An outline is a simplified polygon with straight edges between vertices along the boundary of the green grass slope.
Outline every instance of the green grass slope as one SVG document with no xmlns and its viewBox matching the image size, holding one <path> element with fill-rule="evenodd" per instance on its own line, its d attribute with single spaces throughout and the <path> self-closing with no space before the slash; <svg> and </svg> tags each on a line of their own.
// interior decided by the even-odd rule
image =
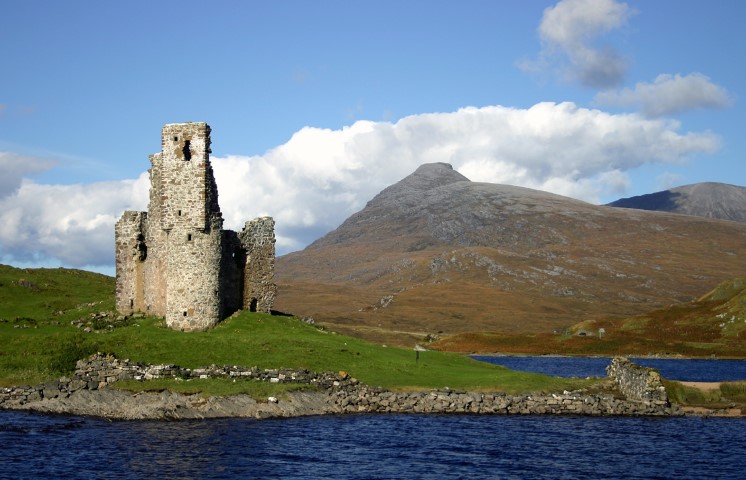
<svg viewBox="0 0 746 480">
<path fill-rule="evenodd" d="M 70 269 L 20 269 L 0 264 L 0 322 L 20 323 L 47 320 L 69 320 L 84 312 L 89 313 L 98 310 L 111 310 L 114 306 L 114 296 L 115 280 L 111 277 L 86 271 Z"/>
<path fill-rule="evenodd" d="M 244 312 L 226 320 L 210 331 L 193 333 L 176 332 L 165 327 L 161 319 L 144 317 L 117 320 L 115 313 L 103 317 L 99 313 L 113 307 L 113 278 L 71 270 L 24 270 L 2 267 L 0 279 L 0 297 L 3 301 L 0 325 L 0 385 L 36 384 L 69 372 L 76 360 L 96 351 L 102 351 L 138 362 L 176 364 L 191 368 L 213 364 L 251 366 L 263 368 L 302 368 L 317 371 L 345 371 L 368 385 L 390 388 L 443 388 L 499 390 L 512 393 L 572 389 L 588 385 L 586 380 L 564 379 L 512 371 L 501 367 L 477 362 L 456 354 L 430 351 L 421 353 L 417 362 L 414 350 L 386 347 L 320 329 L 294 318 Z M 81 324 L 91 330 L 85 332 Z"/>
<path fill-rule="evenodd" d="M 699 302 L 709 304 L 713 306 L 712 310 L 709 316 L 705 317 L 705 321 L 717 325 L 720 330 L 721 335 L 726 338 L 736 338 L 746 341 L 746 280 L 745 278 L 724 282 L 715 289 L 699 299 Z"/>
</svg>

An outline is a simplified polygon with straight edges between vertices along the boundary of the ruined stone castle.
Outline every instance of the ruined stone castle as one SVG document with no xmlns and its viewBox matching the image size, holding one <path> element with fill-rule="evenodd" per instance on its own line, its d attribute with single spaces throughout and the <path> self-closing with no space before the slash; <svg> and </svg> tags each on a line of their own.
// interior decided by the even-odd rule
<svg viewBox="0 0 746 480">
<path fill-rule="evenodd" d="M 205 330 L 239 309 L 268 312 L 272 309 L 277 287 L 273 282 L 275 253 L 274 220 L 268 216 L 247 222 L 241 233 L 223 229 L 223 220 L 218 201 L 218 192 L 209 158 L 211 128 L 205 123 L 166 124 L 162 130 L 162 152 L 150 156 L 150 196 L 148 212 L 126 211 L 115 225 L 116 263 L 116 307 L 123 314 L 138 312 L 165 317 L 169 328 L 186 331 Z"/>
</svg>

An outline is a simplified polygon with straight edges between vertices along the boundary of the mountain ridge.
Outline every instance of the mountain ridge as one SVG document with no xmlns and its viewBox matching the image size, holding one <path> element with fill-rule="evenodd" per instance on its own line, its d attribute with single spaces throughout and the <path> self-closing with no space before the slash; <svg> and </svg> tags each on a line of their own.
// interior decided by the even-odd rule
<svg viewBox="0 0 746 480">
<path fill-rule="evenodd" d="M 603 316 L 628 316 L 701 295 L 723 280 L 739 277 L 746 268 L 746 224 L 659 212 L 599 206 L 545 192 L 519 187 L 471 182 L 446 164 L 428 164 L 378 194 L 360 211 L 302 251 L 277 258 L 278 309 L 309 317 L 343 332 L 387 339 L 394 331 L 411 340 L 433 333 L 497 330 L 515 332 L 540 332 Z"/>
<path fill-rule="evenodd" d="M 613 207 L 659 211 L 742 222 L 746 222 L 746 187 L 714 182 L 704 182 L 682 186 L 649 194 L 620 199 L 606 205 Z"/>
</svg>

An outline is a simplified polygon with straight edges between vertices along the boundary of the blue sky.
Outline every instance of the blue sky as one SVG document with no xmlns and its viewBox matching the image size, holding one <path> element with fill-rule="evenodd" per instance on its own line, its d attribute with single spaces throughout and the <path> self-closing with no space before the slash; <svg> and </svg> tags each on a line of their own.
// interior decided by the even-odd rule
<svg viewBox="0 0 746 480">
<path fill-rule="evenodd" d="M 14 265 L 71 266 L 113 273 L 113 224 L 124 209 L 146 209 L 148 155 L 160 150 L 160 127 L 168 122 L 205 121 L 212 125 L 213 159 L 226 226 L 236 228 L 257 215 L 272 215 L 277 221 L 279 254 L 300 249 L 364 206 L 374 194 L 429 161 L 446 161 L 472 180 L 523 185 L 598 203 L 706 180 L 746 186 L 746 169 L 742 168 L 745 71 L 744 59 L 746 2 L 689 0 L 625 1 L 608 0 L 516 1 L 266 1 L 157 1 L 104 2 L 6 1 L 0 38 L 3 69 L 0 79 L 0 262 Z"/>
</svg>

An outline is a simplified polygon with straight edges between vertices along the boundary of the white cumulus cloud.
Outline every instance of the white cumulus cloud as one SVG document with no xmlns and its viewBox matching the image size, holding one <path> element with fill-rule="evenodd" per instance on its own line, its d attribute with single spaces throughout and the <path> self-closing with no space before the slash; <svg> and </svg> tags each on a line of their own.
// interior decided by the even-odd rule
<svg viewBox="0 0 746 480">
<path fill-rule="evenodd" d="M 527 70 L 542 70 L 559 65 L 569 79 L 594 88 L 605 88 L 619 84 L 623 79 L 628 66 L 627 61 L 610 45 L 597 43 L 600 37 L 625 25 L 627 21 L 635 12 L 626 4 L 611 0 L 562 0 L 555 5 L 544 10 L 543 16 L 538 31 L 542 44 L 542 50 L 537 61 L 524 62 L 521 67 Z"/>
<path fill-rule="evenodd" d="M 288 142 L 260 155 L 215 157 L 211 158 L 219 192 L 219 200 L 227 228 L 240 229 L 245 221 L 264 214 L 275 217 L 280 254 L 301 248 L 337 226 L 381 190 L 407 176 L 423 163 L 446 162 L 473 181 L 503 183 L 541 189 L 594 202 L 602 195 L 622 194 L 629 184 L 627 172 L 645 164 L 678 164 L 693 155 L 716 151 L 720 140 L 710 133 L 680 132 L 680 124 L 672 120 L 646 118 L 637 114 L 613 114 L 568 103 L 540 103 L 526 109 L 497 106 L 463 108 L 455 112 L 422 114 L 405 117 L 395 123 L 360 121 L 339 130 L 306 127 L 295 133 Z M 149 183 L 145 172 L 138 179 L 82 185 L 42 185 L 25 179 L 16 191 L 0 200 L 0 258 L 28 261 L 42 256 L 59 259 L 66 266 L 113 264 L 113 225 L 125 209 L 146 209 Z"/>
<path fill-rule="evenodd" d="M 642 82 L 636 84 L 634 89 L 626 88 L 619 90 L 604 91 L 596 95 L 595 101 L 601 105 L 631 107 L 639 108 L 642 112 L 651 117 L 657 117 L 679 113 L 693 109 L 724 108 L 732 104 L 732 98 L 726 89 L 714 83 L 706 76 L 700 73 L 693 73 L 688 75 L 672 74 L 659 74 L 652 83 Z"/>
<path fill-rule="evenodd" d="M 103 266 L 113 264 L 113 229 L 118 216 L 126 209 L 142 210 L 146 207 L 149 181 L 145 173 L 136 180 L 110 181 L 90 184 L 58 185 L 39 184 L 25 179 L 13 194 L 0 200 L 0 255 L 7 260 L 24 263 L 31 262 L 41 259 L 57 259 L 64 265 L 76 267 L 89 266 Z"/>
</svg>

